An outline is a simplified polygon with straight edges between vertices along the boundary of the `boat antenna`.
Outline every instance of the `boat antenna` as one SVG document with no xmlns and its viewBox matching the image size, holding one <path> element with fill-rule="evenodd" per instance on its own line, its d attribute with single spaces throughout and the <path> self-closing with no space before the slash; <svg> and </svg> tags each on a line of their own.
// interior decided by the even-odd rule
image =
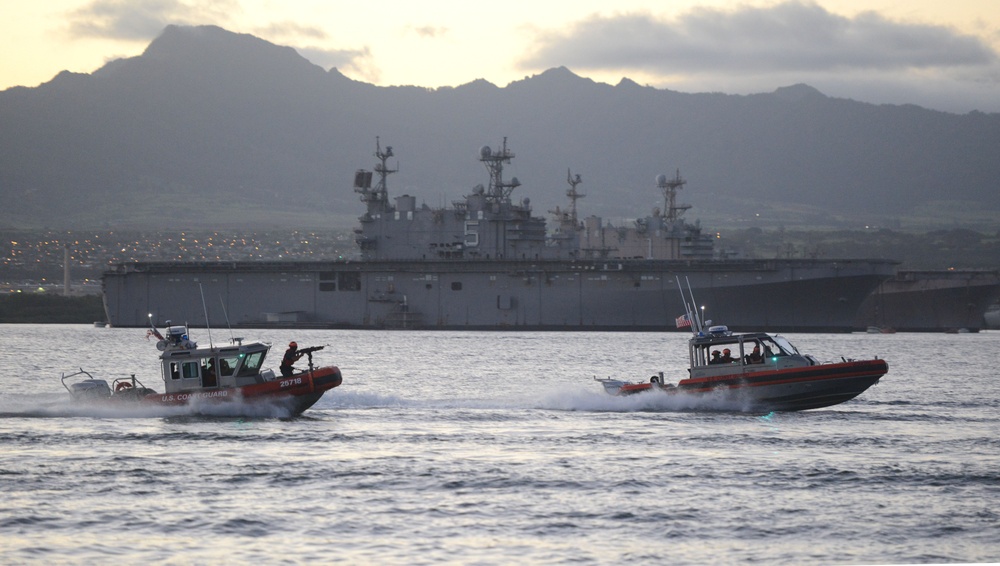
<svg viewBox="0 0 1000 566">
<path fill-rule="evenodd" d="M 230 334 L 231 338 L 231 342 L 235 344 L 236 340 L 234 336 L 226 307 L 222 296 L 220 292 L 219 296 L 224 315 Z"/>
<path fill-rule="evenodd" d="M 693 316 L 694 320 L 697 324 L 697 332 L 702 332 L 704 324 L 704 321 L 700 319 L 699 313 L 697 307 L 697 303 L 694 297 L 692 288 L 690 284 L 689 278 L 685 275 L 685 279 L 687 283 L 690 297 L 691 297 L 691 307 L 694 311 Z"/>
<path fill-rule="evenodd" d="M 205 316 L 206 327 L 208 331 L 208 334 L 210 342 L 210 348 L 214 348 L 212 340 L 210 325 L 208 317 L 207 307 L 204 296 L 203 287 L 201 283 L 199 283 L 199 288 L 203 305 L 203 309 Z"/>
<path fill-rule="evenodd" d="M 693 321 L 691 308 L 686 298 L 680 280 L 679 275 L 676 280 L 678 286 L 678 290 L 681 297 L 684 308 L 685 315 L 688 320 L 692 322 L 692 330 L 697 323 Z"/>
<path fill-rule="evenodd" d="M 689 303 L 687 297 L 686 299 L 680 280 L 679 275 L 676 280 L 685 310 L 685 314 L 692 323 L 692 333 L 697 334 L 702 332 L 703 324 L 699 317 L 697 310 L 694 307 L 695 303 L 689 280 L 685 275 L 685 279 L 688 285 L 691 302 Z"/>
</svg>

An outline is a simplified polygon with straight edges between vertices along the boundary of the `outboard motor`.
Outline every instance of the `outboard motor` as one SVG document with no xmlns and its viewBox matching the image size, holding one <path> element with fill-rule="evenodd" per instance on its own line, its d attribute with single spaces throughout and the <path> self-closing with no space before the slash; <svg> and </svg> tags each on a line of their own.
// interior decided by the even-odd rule
<svg viewBox="0 0 1000 566">
<path fill-rule="evenodd" d="M 86 400 L 103 399 L 111 398 L 111 391 L 109 385 L 105 380 L 95 379 L 87 379 L 69 385 L 71 395 L 76 399 Z"/>
</svg>

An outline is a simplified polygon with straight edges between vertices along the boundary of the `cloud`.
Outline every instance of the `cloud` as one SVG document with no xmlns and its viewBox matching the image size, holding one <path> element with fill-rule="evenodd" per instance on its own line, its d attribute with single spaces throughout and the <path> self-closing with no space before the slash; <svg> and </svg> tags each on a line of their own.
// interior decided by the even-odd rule
<svg viewBox="0 0 1000 566">
<path fill-rule="evenodd" d="M 438 27 L 427 25 L 423 26 L 407 26 L 407 31 L 411 31 L 421 38 L 430 38 L 430 39 L 442 37 L 448 34 L 450 30 L 446 27 Z"/>
<path fill-rule="evenodd" d="M 993 112 L 1000 111 L 995 93 L 1000 83 L 1000 57 L 988 42 L 991 34 L 984 30 L 982 38 L 961 33 L 945 26 L 895 22 L 870 10 L 850 18 L 834 14 L 815 3 L 791 0 L 764 8 L 747 6 L 731 11 L 699 7 L 673 20 L 664 20 L 647 13 L 631 13 L 608 17 L 594 16 L 574 24 L 568 31 L 536 31 L 535 48 L 521 57 L 517 63 L 522 70 L 537 71 L 564 65 L 578 72 L 630 76 L 654 86 L 690 91 L 709 90 L 733 93 L 760 92 L 805 81 L 829 95 L 885 103 L 913 103 L 950 111 L 977 109 Z"/>
<path fill-rule="evenodd" d="M 205 4 L 187 3 L 177 0 L 94 0 L 81 8 L 72 12 L 68 16 L 70 33 L 77 37 L 95 37 L 135 41 L 149 40 L 159 35 L 167 24 L 197 25 L 209 22 L 225 22 L 233 12 L 238 9 L 238 4 L 233 0 L 220 0 Z"/>
<path fill-rule="evenodd" d="M 323 40 L 328 38 L 328 34 L 323 29 L 313 26 L 302 25 L 294 22 L 285 21 L 272 23 L 268 26 L 256 28 L 253 34 L 259 37 L 266 37 L 275 42 L 291 40 L 297 41 L 303 38 L 308 38 L 316 40 Z"/>
<path fill-rule="evenodd" d="M 578 69 L 639 70 L 661 74 L 710 74 L 722 72 L 751 73 L 779 71 L 886 70 L 988 65 L 997 62 L 997 55 L 984 41 L 941 26 L 906 24 L 891 21 L 873 12 L 866 12 L 851 18 L 835 15 L 814 3 L 790 1 L 765 8 L 745 6 L 734 11 L 722 11 L 711 8 L 697 8 L 673 21 L 660 20 L 648 14 L 629 14 L 612 17 L 595 16 L 574 25 L 568 33 L 542 32 L 536 41 L 537 48 L 519 61 L 520 68 L 535 70 L 563 65 Z"/>
<path fill-rule="evenodd" d="M 298 53 L 311 62 L 325 68 L 335 67 L 346 75 L 365 82 L 376 83 L 380 81 L 380 72 L 374 61 L 369 48 L 347 50 L 329 49 L 314 47 L 295 47 Z"/>
</svg>

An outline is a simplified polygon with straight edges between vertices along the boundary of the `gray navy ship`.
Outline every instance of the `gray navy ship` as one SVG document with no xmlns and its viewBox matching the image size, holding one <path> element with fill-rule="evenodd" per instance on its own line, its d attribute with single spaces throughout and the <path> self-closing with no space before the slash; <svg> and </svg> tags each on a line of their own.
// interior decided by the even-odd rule
<svg viewBox="0 0 1000 566">
<path fill-rule="evenodd" d="M 867 328 L 869 332 L 953 332 L 977 332 L 986 326 L 986 313 L 990 305 L 1000 298 L 1000 270 L 951 269 L 947 270 L 901 270 L 892 278 L 881 283 L 876 289 L 861 305 L 854 325 L 858 328 Z"/>
<path fill-rule="evenodd" d="M 567 171 L 567 208 L 550 211 L 556 220 L 551 231 L 545 218 L 534 215 L 529 199 L 515 200 L 518 178 L 505 179 L 503 168 L 515 158 L 505 139 L 499 148 L 482 147 L 478 155 L 490 178 L 450 207 L 432 208 L 405 194 L 390 199 L 388 177 L 397 171 L 388 164 L 393 152 L 376 140 L 375 167 L 355 172 L 354 189 L 366 207 L 356 230 L 357 258 L 342 261 L 208 262 L 139 262 L 114 265 L 102 278 L 108 321 L 115 326 L 147 326 L 151 316 L 211 325 L 394 329 L 560 330 L 666 331 L 684 324 L 681 288 L 703 306 L 703 316 L 735 329 L 809 332 L 851 331 L 860 305 L 879 284 L 894 275 L 895 261 L 859 259 L 733 259 L 715 251 L 713 239 L 683 217 L 689 206 L 677 202 L 685 182 L 678 171 L 674 178 L 662 174 L 655 180 L 664 204 L 628 226 L 614 226 L 597 217 L 577 218 L 580 176 Z"/>
</svg>

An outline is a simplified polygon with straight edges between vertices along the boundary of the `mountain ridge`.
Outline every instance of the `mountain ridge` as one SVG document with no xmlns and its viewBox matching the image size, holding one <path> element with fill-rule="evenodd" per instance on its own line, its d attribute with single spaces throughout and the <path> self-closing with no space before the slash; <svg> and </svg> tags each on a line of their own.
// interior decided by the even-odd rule
<svg viewBox="0 0 1000 566">
<path fill-rule="evenodd" d="M 563 66 L 499 87 L 480 78 L 455 87 L 375 86 L 314 65 L 291 48 L 213 26 L 168 26 L 140 56 L 112 61 L 91 74 L 62 72 L 36 88 L 17 87 L 0 93 L 0 197 L 10 205 L 0 212 L 0 227 L 115 224 L 166 227 L 240 225 L 241 218 L 275 226 L 297 221 L 349 229 L 363 210 L 349 184 L 356 169 L 372 167 L 375 136 L 395 148 L 401 171 L 390 179 L 390 197 L 410 193 L 434 207 L 453 201 L 489 178 L 476 156 L 481 145 L 497 146 L 505 137 L 517 157 L 507 171 L 524 182 L 513 198 L 531 198 L 537 216 L 565 203 L 565 169 L 583 175 L 581 213 L 613 219 L 646 215 L 661 199 L 652 179 L 679 169 L 689 183 L 680 197 L 696 207 L 688 215 L 714 214 L 736 219 L 802 209 L 817 217 L 893 217 L 944 199 L 982 210 L 1000 210 L 1000 167 L 990 148 L 1000 147 L 1000 114 L 951 114 L 908 105 L 877 105 L 830 97 L 803 83 L 760 94 L 684 93 L 644 86 L 624 77 L 614 86 L 578 76 Z"/>
</svg>

